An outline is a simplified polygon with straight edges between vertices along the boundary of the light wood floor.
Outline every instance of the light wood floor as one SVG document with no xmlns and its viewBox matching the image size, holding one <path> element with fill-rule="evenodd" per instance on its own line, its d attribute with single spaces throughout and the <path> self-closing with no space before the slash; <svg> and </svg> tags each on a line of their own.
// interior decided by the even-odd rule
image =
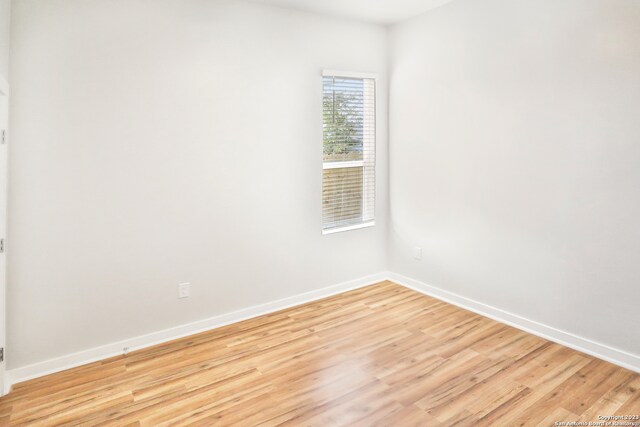
<svg viewBox="0 0 640 427">
<path fill-rule="evenodd" d="M 489 426 L 552 425 L 557 421 L 598 421 L 598 415 L 640 415 L 640 376 L 631 372 L 387 282 L 172 342 L 16 385 L 12 393 L 0 400 L 0 425 L 190 425 L 401 426 Z"/>
</svg>

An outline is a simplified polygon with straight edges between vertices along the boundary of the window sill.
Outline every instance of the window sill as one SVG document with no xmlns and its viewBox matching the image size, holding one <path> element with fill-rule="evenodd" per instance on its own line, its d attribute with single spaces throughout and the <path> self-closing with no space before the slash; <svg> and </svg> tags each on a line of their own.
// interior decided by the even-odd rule
<svg viewBox="0 0 640 427">
<path fill-rule="evenodd" d="M 371 227 L 375 225 L 375 221 L 369 221 L 369 222 L 336 228 L 324 230 L 322 230 L 322 235 L 327 235 L 334 234 L 347 231 L 359 229 Z"/>
</svg>

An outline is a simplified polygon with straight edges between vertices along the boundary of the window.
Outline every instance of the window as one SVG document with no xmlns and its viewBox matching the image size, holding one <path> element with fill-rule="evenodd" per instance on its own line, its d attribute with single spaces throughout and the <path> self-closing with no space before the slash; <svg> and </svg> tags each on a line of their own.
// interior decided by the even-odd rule
<svg viewBox="0 0 640 427">
<path fill-rule="evenodd" d="M 375 191 L 375 78 L 346 73 L 323 72 L 323 187 L 322 191 L 323 215 L 323 233 L 326 234 L 374 225 Z"/>
</svg>

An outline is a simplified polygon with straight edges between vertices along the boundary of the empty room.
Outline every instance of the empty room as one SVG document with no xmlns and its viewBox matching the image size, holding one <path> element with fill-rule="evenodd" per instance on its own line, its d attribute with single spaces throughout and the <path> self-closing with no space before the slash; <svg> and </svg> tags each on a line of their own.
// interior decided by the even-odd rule
<svg viewBox="0 0 640 427">
<path fill-rule="evenodd" d="M 640 0 L 0 0 L 0 426 L 499 426 L 640 426 Z"/>
</svg>

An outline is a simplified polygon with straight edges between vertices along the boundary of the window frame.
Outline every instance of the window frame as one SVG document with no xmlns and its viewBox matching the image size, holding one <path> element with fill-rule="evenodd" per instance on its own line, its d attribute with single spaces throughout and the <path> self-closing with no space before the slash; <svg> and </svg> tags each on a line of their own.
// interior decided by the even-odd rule
<svg viewBox="0 0 640 427">
<path fill-rule="evenodd" d="M 374 131 L 373 154 L 374 181 L 369 185 L 373 185 L 374 190 L 373 195 L 374 212 L 375 212 L 376 194 L 376 176 L 375 172 L 376 168 L 377 142 L 377 114 L 378 110 L 377 105 L 378 74 L 373 73 L 354 72 L 326 69 L 321 72 L 322 77 L 334 77 L 360 79 L 368 79 L 373 80 L 374 116 Z M 333 228 L 325 229 L 321 210 L 321 225 L 322 235 L 329 235 L 354 230 L 372 227 L 375 226 L 375 213 L 373 220 L 365 221 Z M 336 162 L 325 162 L 322 157 L 322 170 L 350 168 L 359 167 L 363 167 L 363 175 L 367 162 L 363 157 L 363 160 Z M 366 188 L 367 183 L 363 180 L 363 210 L 366 205 L 364 198 L 367 193 Z M 324 186 L 324 177 L 321 183 L 322 189 Z M 324 121 L 321 122 L 322 129 L 324 129 Z M 322 145 L 320 149 L 325 149 Z"/>
</svg>

